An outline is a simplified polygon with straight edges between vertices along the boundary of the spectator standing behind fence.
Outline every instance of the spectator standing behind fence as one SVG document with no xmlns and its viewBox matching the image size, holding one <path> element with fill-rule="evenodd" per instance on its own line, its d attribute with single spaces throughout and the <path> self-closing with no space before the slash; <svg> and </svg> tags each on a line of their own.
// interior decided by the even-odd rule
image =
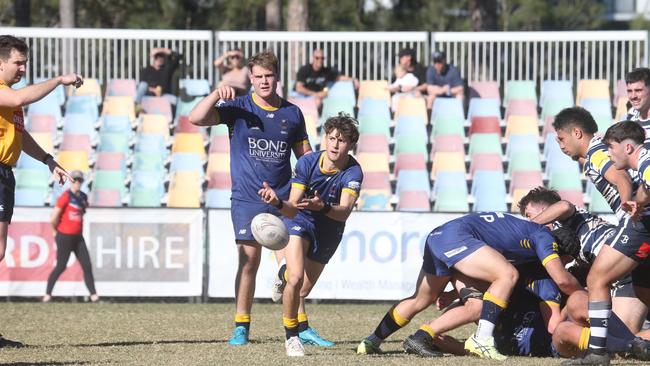
<svg viewBox="0 0 650 366">
<path fill-rule="evenodd" d="M 57 248 L 57 261 L 56 266 L 50 274 L 48 278 L 46 294 L 41 301 L 50 302 L 53 288 L 59 277 L 65 270 L 71 253 L 74 253 L 82 268 L 84 275 L 84 281 L 90 293 L 91 302 L 96 302 L 100 299 L 96 292 L 89 253 L 82 234 L 83 224 L 83 216 L 88 205 L 87 195 L 80 190 L 84 179 L 82 171 L 74 170 L 70 174 L 72 181 L 70 188 L 62 193 L 57 200 L 51 219 L 51 223 L 55 231 L 55 240 Z"/>
<path fill-rule="evenodd" d="M 251 87 L 250 78 L 250 73 L 249 68 L 243 65 L 243 52 L 239 49 L 234 49 L 224 53 L 214 61 L 214 65 L 219 71 L 221 75 L 221 80 L 217 87 L 225 86 L 229 86 L 235 89 L 236 95 L 240 96 L 248 94 Z"/>
<path fill-rule="evenodd" d="M 329 87 L 335 82 L 341 80 L 351 80 L 349 76 L 342 75 L 335 68 L 324 66 L 324 62 L 326 58 L 322 50 L 316 48 L 312 55 L 312 62 L 301 67 L 298 71 L 296 76 L 295 91 L 294 96 L 310 97 L 315 98 L 318 106 L 322 105 L 322 100 L 327 96 Z M 358 83 L 354 80 L 356 89 Z"/>
<path fill-rule="evenodd" d="M 21 39 L 8 35 L 1 35 L 0 40 L 0 131 L 0 189 L 0 253 L 0 263 L 4 258 L 7 240 L 8 227 L 13 216 L 15 185 L 15 179 L 11 168 L 16 165 L 19 155 L 23 152 L 46 165 L 53 174 L 56 182 L 63 184 L 69 177 L 67 172 L 56 162 L 52 156 L 41 148 L 24 128 L 24 116 L 22 107 L 33 103 L 41 99 L 51 92 L 59 85 L 73 85 L 77 87 L 82 85 L 83 79 L 75 73 L 57 77 L 13 91 L 11 86 L 19 82 L 25 74 L 29 50 L 27 44 Z M 21 342 L 12 341 L 0 336 L 0 347 L 23 347 Z"/>
<path fill-rule="evenodd" d="M 418 79 L 412 73 L 407 71 L 403 65 L 397 64 L 394 70 L 395 81 L 388 87 L 389 91 L 392 95 L 392 108 L 394 112 L 396 110 L 399 98 L 403 96 L 418 96 L 421 94 L 417 91 Z"/>
<path fill-rule="evenodd" d="M 437 51 L 432 54 L 433 65 L 428 68 L 426 76 L 427 88 L 427 105 L 430 110 L 436 97 L 454 97 L 462 100 L 464 97 L 464 91 L 463 82 L 457 67 L 448 63 L 447 64 L 445 52 Z"/>
<path fill-rule="evenodd" d="M 172 76 L 179 65 L 180 55 L 168 48 L 153 48 L 150 53 L 152 60 L 151 64 L 143 69 L 137 91 L 136 102 L 140 103 L 143 96 L 165 96 L 174 106 L 176 103 L 176 99 L 172 89 Z"/>
</svg>

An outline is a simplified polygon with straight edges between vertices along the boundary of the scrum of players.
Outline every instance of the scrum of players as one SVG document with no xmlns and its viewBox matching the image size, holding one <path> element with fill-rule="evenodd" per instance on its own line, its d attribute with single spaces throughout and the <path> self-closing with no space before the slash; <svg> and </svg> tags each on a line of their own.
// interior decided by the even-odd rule
<svg viewBox="0 0 650 366">
<path fill-rule="evenodd" d="M 639 67 L 626 75 L 629 110 L 625 120 L 614 124 L 603 135 L 599 134 L 594 118 L 582 107 L 567 108 L 558 114 L 553 123 L 561 150 L 580 164 L 583 172 L 603 196 L 615 214 L 618 224 L 614 225 L 562 199 L 557 192 L 543 187 L 534 188 L 518 202 L 520 212 L 527 220 L 495 212 L 468 214 L 432 230 L 425 245 L 423 263 L 414 294 L 391 307 L 371 334 L 358 345 L 357 354 L 381 354 L 381 342 L 405 325 L 418 313 L 435 303 L 444 311 L 404 340 L 403 347 L 406 352 L 426 357 L 439 357 L 446 353 L 461 355 L 473 354 L 486 359 L 504 360 L 509 356 L 572 357 L 562 365 L 609 365 L 612 357 L 626 357 L 650 361 L 650 330 L 643 329 L 650 303 L 650 263 L 646 260 L 650 252 L 650 158 L 648 139 L 650 135 L 650 69 Z M 478 323 L 477 330 L 464 344 L 445 333 L 473 321 Z M 453 291 L 443 292 L 449 280 L 453 286 Z"/>
</svg>

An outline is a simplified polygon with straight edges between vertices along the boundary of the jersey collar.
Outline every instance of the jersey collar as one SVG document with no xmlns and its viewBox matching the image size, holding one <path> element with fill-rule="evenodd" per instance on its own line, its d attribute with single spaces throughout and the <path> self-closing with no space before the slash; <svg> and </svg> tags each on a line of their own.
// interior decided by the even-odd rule
<svg viewBox="0 0 650 366">
<path fill-rule="evenodd" d="M 266 111 L 276 111 L 280 108 L 265 106 L 261 105 L 258 101 L 258 97 L 254 91 L 252 94 L 252 101 L 259 107 Z"/>
<path fill-rule="evenodd" d="M 326 155 L 326 151 L 322 151 L 319 160 L 319 168 L 321 173 L 323 174 L 327 174 L 329 175 L 334 174 L 339 172 L 339 169 L 335 168 L 332 170 L 327 170 L 323 168 L 323 164 L 325 155 Z"/>
</svg>

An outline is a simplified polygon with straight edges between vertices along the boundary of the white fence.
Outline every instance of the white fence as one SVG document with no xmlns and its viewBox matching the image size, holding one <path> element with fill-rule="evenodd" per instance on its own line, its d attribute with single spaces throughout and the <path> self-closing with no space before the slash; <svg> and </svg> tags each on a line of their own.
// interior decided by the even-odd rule
<svg viewBox="0 0 650 366">
<path fill-rule="evenodd" d="M 169 47 L 183 54 L 182 77 L 209 79 L 213 84 L 220 79 L 212 64 L 213 60 L 226 50 L 240 47 L 247 57 L 264 49 L 271 49 L 279 56 L 282 82 L 292 86 L 298 67 L 310 62 L 313 51 L 318 48 L 323 49 L 326 55 L 325 65 L 337 67 L 344 74 L 360 79 L 390 79 L 400 49 L 406 47 L 415 48 L 419 62 L 429 66 L 432 50 L 444 50 L 450 61 L 459 66 L 462 76 L 469 82 L 477 80 L 495 80 L 502 86 L 506 80 L 534 80 L 539 84 L 543 79 L 570 80 L 605 78 L 614 83 L 633 67 L 648 65 L 648 31 L 516 32 L 263 32 L 168 30 L 9 28 L 3 27 L 0 32 L 26 38 L 31 49 L 28 79 L 48 77 L 74 70 L 88 77 L 97 78 L 103 83 L 113 78 L 139 78 L 140 70 L 149 63 L 149 51 L 155 47 Z"/>
</svg>

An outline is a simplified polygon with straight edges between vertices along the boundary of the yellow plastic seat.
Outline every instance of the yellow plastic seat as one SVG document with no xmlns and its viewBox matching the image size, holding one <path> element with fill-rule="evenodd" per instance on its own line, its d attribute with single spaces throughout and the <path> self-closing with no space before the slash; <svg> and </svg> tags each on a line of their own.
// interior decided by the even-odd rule
<svg viewBox="0 0 650 366">
<path fill-rule="evenodd" d="M 360 106 L 363 99 L 366 98 L 381 99 L 386 101 L 389 106 L 390 104 L 390 94 L 388 91 L 388 87 L 389 85 L 387 80 L 365 80 L 361 81 L 360 80 L 359 89 L 358 101 L 357 105 Z"/>
<path fill-rule="evenodd" d="M 385 154 L 381 153 L 361 153 L 357 155 L 357 160 L 361 166 L 364 172 L 382 172 L 389 173 L 389 163 L 388 158 Z"/>
<path fill-rule="evenodd" d="M 434 181 L 438 171 L 457 171 L 461 172 L 466 173 L 465 164 L 463 153 L 457 152 L 438 152 L 433 156 L 433 160 L 431 173 L 431 177 Z"/>
<path fill-rule="evenodd" d="M 169 129 L 169 124 L 166 117 L 162 115 L 154 114 L 140 114 L 141 122 L 138 130 L 140 133 L 144 133 L 159 134 L 164 136 L 165 140 L 168 140 L 170 136 Z"/>
<path fill-rule="evenodd" d="M 312 138 L 314 138 L 318 137 L 317 126 L 318 119 L 311 115 L 304 115 L 306 127 L 307 134 Z"/>
<path fill-rule="evenodd" d="M 47 152 L 49 153 L 53 153 L 54 149 L 53 139 L 52 138 L 52 134 L 50 133 L 32 133 L 29 135 L 31 135 L 35 142 Z"/>
<path fill-rule="evenodd" d="M 201 180 L 198 172 L 190 171 L 182 171 L 174 173 L 170 180 L 170 184 L 168 194 L 168 198 L 167 207 L 196 208 L 200 207 L 201 193 Z"/>
<path fill-rule="evenodd" d="M 511 115 L 506 122 L 505 138 L 507 138 L 511 135 L 532 135 L 539 136 L 539 130 L 537 118 L 536 116 Z"/>
<path fill-rule="evenodd" d="M 69 95 L 75 95 L 79 96 L 88 95 L 93 96 L 97 100 L 98 104 L 101 103 L 102 97 L 101 87 L 97 79 L 85 78 L 82 85 L 78 88 L 73 87 L 69 87 Z"/>
<path fill-rule="evenodd" d="M 211 173 L 216 172 L 230 173 L 230 153 L 211 153 L 208 158 L 207 173 L 208 177 Z"/>
<path fill-rule="evenodd" d="M 174 137 L 174 141 L 172 147 L 172 153 L 179 152 L 183 152 L 198 153 L 201 159 L 205 159 L 206 156 L 203 138 L 200 133 L 176 133 Z"/>
<path fill-rule="evenodd" d="M 128 116 L 131 121 L 135 120 L 135 106 L 133 98 L 126 96 L 111 96 L 105 98 L 102 110 L 102 115 Z"/>
<path fill-rule="evenodd" d="M 609 81 L 605 79 L 584 79 L 579 81 L 577 89 L 576 100 L 576 104 L 581 107 L 581 99 L 602 99 L 611 100 L 609 88 Z"/>
<path fill-rule="evenodd" d="M 397 121 L 400 116 L 414 116 L 421 117 L 426 125 L 428 118 L 425 100 L 423 97 L 403 97 L 398 100 L 397 108 L 395 113 L 394 120 Z"/>
<path fill-rule="evenodd" d="M 626 118 L 628 110 L 628 106 L 627 105 L 628 101 L 628 97 L 619 97 L 618 102 L 616 110 L 615 120 L 616 122 L 621 121 Z"/>
<path fill-rule="evenodd" d="M 83 151 L 60 151 L 57 157 L 57 161 L 62 167 L 68 171 L 77 170 L 84 172 L 89 172 L 90 170 L 88 163 L 88 156 L 87 152 Z"/>
</svg>

